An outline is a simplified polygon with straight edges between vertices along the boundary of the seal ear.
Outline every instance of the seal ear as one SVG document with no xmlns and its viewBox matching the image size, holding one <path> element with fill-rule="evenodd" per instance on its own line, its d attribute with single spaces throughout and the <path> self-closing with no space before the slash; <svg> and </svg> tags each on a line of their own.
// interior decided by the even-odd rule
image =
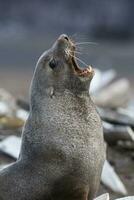
<svg viewBox="0 0 134 200">
<path fill-rule="evenodd" d="M 49 65 L 52 69 L 56 68 L 58 64 L 54 58 L 53 58 L 49 61 Z"/>
</svg>

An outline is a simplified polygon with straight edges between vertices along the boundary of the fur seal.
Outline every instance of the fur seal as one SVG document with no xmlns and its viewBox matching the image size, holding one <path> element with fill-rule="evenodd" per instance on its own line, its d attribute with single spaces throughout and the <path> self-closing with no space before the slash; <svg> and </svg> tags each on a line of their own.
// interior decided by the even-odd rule
<svg viewBox="0 0 134 200">
<path fill-rule="evenodd" d="M 53 46 L 40 57 L 38 61 L 31 85 L 30 112 L 29 116 L 24 128 L 22 138 L 22 145 L 19 159 L 13 164 L 0 172 L 0 200 L 64 200 L 92 200 L 96 195 L 100 180 L 101 173 L 105 157 L 105 150 L 103 136 L 102 124 L 94 104 L 89 95 L 89 85 L 94 73 L 92 68 L 90 67 L 83 69 L 79 67 L 75 59 L 75 44 L 68 36 L 63 34 L 56 41 Z"/>
</svg>

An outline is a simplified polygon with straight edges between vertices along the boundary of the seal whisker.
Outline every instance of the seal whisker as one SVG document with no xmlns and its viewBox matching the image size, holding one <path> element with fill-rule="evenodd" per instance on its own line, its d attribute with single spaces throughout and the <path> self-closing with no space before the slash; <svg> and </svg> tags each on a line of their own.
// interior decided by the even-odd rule
<svg viewBox="0 0 134 200">
<path fill-rule="evenodd" d="M 85 53 L 80 52 L 82 51 L 77 51 L 75 50 L 74 52 L 78 54 L 84 55 L 84 54 L 88 55 L 90 54 L 83 52 Z M 73 51 L 69 51 L 72 53 Z"/>
<path fill-rule="evenodd" d="M 68 52 L 70 56 L 74 57 L 74 58 L 83 64 L 88 67 L 88 64 L 87 64 L 79 58 L 74 55 L 73 55 Z"/>
<path fill-rule="evenodd" d="M 75 43 L 76 47 L 78 45 L 90 44 L 94 45 L 98 45 L 98 43 L 92 42 L 77 42 Z"/>
<path fill-rule="evenodd" d="M 69 49 L 69 52 L 73 53 L 74 52 L 78 54 L 84 54 L 82 52 L 78 51 L 70 51 Z"/>
</svg>

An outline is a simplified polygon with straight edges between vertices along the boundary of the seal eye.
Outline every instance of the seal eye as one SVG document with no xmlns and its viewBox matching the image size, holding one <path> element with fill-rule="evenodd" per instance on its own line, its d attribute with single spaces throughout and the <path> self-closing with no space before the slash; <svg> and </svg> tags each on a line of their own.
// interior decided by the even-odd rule
<svg viewBox="0 0 134 200">
<path fill-rule="evenodd" d="M 57 61 L 56 63 L 55 59 L 53 59 L 49 62 L 49 66 L 53 69 L 57 66 Z"/>
</svg>

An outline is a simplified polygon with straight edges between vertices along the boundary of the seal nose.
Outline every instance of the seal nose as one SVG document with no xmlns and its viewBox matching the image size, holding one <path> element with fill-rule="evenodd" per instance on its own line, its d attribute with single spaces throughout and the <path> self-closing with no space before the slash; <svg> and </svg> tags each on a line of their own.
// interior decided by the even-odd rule
<svg viewBox="0 0 134 200">
<path fill-rule="evenodd" d="M 69 41 L 69 37 L 65 34 L 61 34 L 63 35 L 60 35 L 59 39 L 64 39 L 68 41 Z"/>
</svg>

